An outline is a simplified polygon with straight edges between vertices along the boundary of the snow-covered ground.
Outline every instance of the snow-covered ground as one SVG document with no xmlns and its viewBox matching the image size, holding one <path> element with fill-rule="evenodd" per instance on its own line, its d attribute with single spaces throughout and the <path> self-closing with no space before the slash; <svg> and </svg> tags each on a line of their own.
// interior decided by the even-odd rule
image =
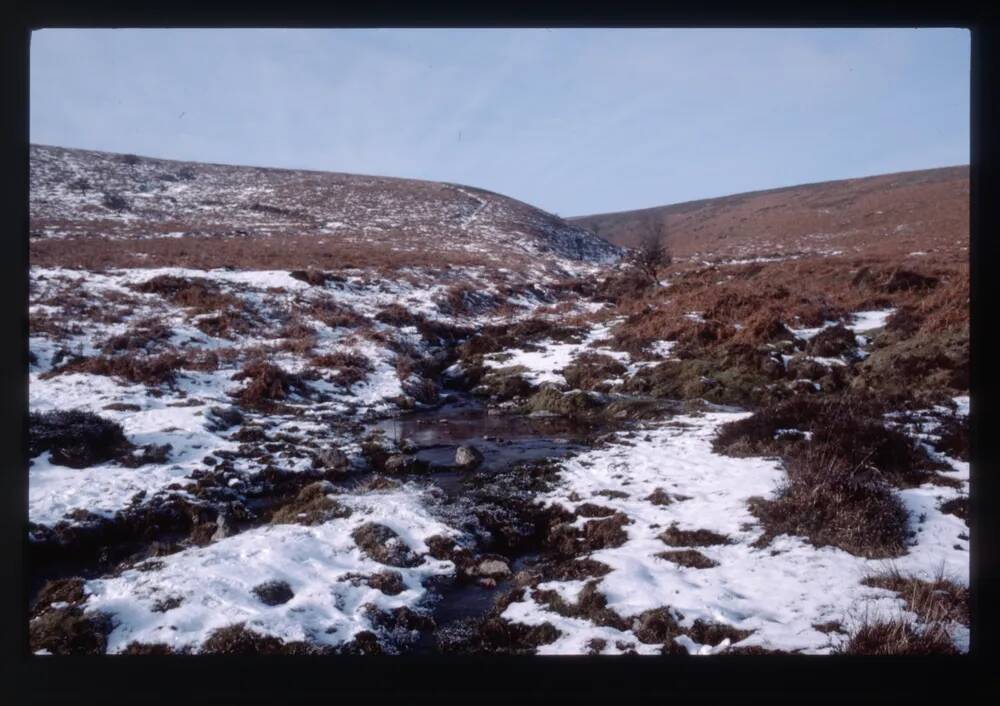
<svg viewBox="0 0 1000 706">
<path fill-rule="evenodd" d="M 389 342 L 359 336 L 353 327 L 331 327 L 307 313 L 311 302 L 326 301 L 364 318 L 371 329 L 400 338 L 419 353 L 427 348 L 415 328 L 381 323 L 374 317 L 387 306 L 399 305 L 430 320 L 478 327 L 494 322 L 497 316 L 487 313 L 457 317 L 444 314 L 435 302 L 455 280 L 474 284 L 481 293 L 500 295 L 499 285 L 479 268 L 453 269 L 449 281 L 441 281 L 437 274 L 415 269 L 391 280 L 354 276 L 313 287 L 283 271 L 207 271 L 172 268 L 94 272 L 32 267 L 32 311 L 66 319 L 79 326 L 79 331 L 58 339 L 42 332 L 31 336 L 28 344 L 37 361 L 29 370 L 29 410 L 36 413 L 65 408 L 90 411 L 122 424 L 127 437 L 135 444 L 171 444 L 169 463 L 132 469 L 106 463 L 79 470 L 51 465 L 45 455 L 35 459 L 29 471 L 29 520 L 51 526 L 72 510 L 83 509 L 107 516 L 127 506 L 136 494 L 145 491 L 147 498 L 173 483 L 185 484 L 207 455 L 236 448 L 227 431 L 211 431 L 208 409 L 233 404 L 232 394 L 248 383 L 231 379 L 242 367 L 244 350 L 279 344 L 277 318 L 289 311 L 298 312 L 303 322 L 315 330 L 314 354 L 351 353 L 363 355 L 372 368 L 363 378 L 344 389 L 333 377 L 306 382 L 310 391 L 325 395 L 326 401 L 287 400 L 302 413 L 295 423 L 304 433 L 311 419 L 327 413 L 356 418 L 395 411 L 404 389 L 395 364 L 399 354 Z M 172 350 L 196 350 L 235 354 L 214 371 L 177 370 L 177 382 L 170 386 L 149 387 L 102 375 L 74 372 L 45 378 L 59 349 L 86 356 L 98 356 L 105 341 L 143 319 L 156 319 L 173 331 L 167 343 Z M 156 295 L 136 292 L 132 287 L 161 276 L 209 281 L 243 302 L 266 323 L 247 334 L 218 339 L 199 330 L 190 314 Z M 134 302 L 122 322 L 110 323 L 88 319 L 74 319 L 56 304 L 62 293 L 77 290 L 96 302 L 119 294 Z M 268 359 L 293 374 L 309 366 L 305 356 L 272 348 Z M 517 320 L 545 302 L 529 293 L 508 299 L 522 310 L 503 320 Z M 347 449 L 350 440 L 320 427 L 329 444 Z M 293 471 L 307 464 L 307 456 L 284 458 L 283 469 Z M 280 416 L 248 413 L 263 425 L 280 425 Z M 262 466 L 243 459 L 237 465 L 247 474 L 262 470 Z"/>
<path fill-rule="evenodd" d="M 332 520 L 316 526 L 282 525 L 265 526 L 217 541 L 209 546 L 187 550 L 159 559 L 153 568 L 132 568 L 117 576 L 87 581 L 85 610 L 110 614 L 115 626 L 108 639 L 108 653 L 119 652 L 132 642 L 165 644 L 175 649 L 198 647 L 216 629 L 243 622 L 250 631 L 290 641 L 302 641 L 333 646 L 349 641 L 360 631 L 373 629 L 368 607 L 386 611 L 402 607 L 415 608 L 427 596 L 423 581 L 453 572 L 453 563 L 427 557 L 425 539 L 434 535 L 449 535 L 455 532 L 429 515 L 418 489 L 406 486 L 395 491 L 358 495 L 336 495 L 336 500 L 354 511 L 349 518 Z M 366 522 L 375 522 L 392 529 L 411 550 L 425 556 L 418 566 L 391 568 L 402 576 L 403 591 L 391 596 L 358 580 L 389 568 L 362 553 L 350 534 Z M 295 596 L 280 605 L 268 605 L 254 594 L 254 587 L 273 581 L 286 582 Z M 163 610 L 164 603 L 177 606 Z"/>
<path fill-rule="evenodd" d="M 450 282 L 438 282 L 416 268 L 393 281 L 351 275 L 316 287 L 281 271 L 114 270 L 99 274 L 33 267 L 32 313 L 66 317 L 58 297 L 79 287 L 95 299 L 127 297 L 130 309 L 123 321 L 77 320 L 78 329 L 59 339 L 42 331 L 31 336 L 30 407 L 34 413 L 58 409 L 84 409 L 120 423 L 132 444 L 171 444 L 168 463 L 128 468 L 108 462 L 80 470 L 57 466 L 43 453 L 29 469 L 29 515 L 32 523 L 53 526 L 80 508 L 108 517 L 145 497 L 146 503 L 173 484 L 187 485 L 209 456 L 234 451 L 239 445 L 211 423 L 210 407 L 229 405 L 244 383 L 234 381 L 246 349 L 276 344 L 276 324 L 224 339 L 205 334 L 184 309 L 133 288 L 159 275 L 210 280 L 270 323 L 294 308 L 315 332 L 314 354 L 349 352 L 365 356 L 371 366 L 364 378 L 344 388 L 333 379 L 308 380 L 307 387 L 322 399 L 288 398 L 295 415 L 243 411 L 271 440 L 293 432 L 356 456 L 357 438 L 329 426 L 328 417 L 359 420 L 393 411 L 405 389 L 395 367 L 401 341 L 420 353 L 428 349 L 416 328 L 380 323 L 375 316 L 394 303 L 431 321 L 478 327 L 528 316 L 547 300 L 528 292 L 507 299 L 521 309 L 512 315 L 443 313 L 439 303 Z M 786 475 L 776 459 L 726 457 L 712 452 L 711 441 L 721 425 L 746 415 L 716 408 L 618 433 L 603 445 L 562 462 L 557 487 L 537 500 L 571 510 L 588 501 L 625 515 L 627 542 L 590 555 L 612 570 L 596 580 L 609 608 L 626 619 L 654 609 L 669 609 L 684 629 L 700 621 L 751 632 L 737 643 L 700 644 L 685 635 L 675 641 L 693 654 L 712 654 L 736 645 L 819 654 L 832 651 L 865 617 L 906 613 L 901 598 L 889 590 L 865 586 L 861 580 L 890 566 L 830 547 L 814 547 L 801 537 L 781 536 L 762 549 L 753 545 L 764 531 L 747 508 L 750 497 L 771 497 Z M 114 625 L 107 651 L 121 652 L 131 641 L 197 649 L 216 628 L 244 623 L 248 629 L 284 640 L 339 646 L 374 626 L 372 610 L 427 607 L 429 578 L 454 575 L 455 564 L 427 556 L 427 537 L 460 535 L 436 513 L 425 486 L 413 484 L 386 491 L 342 492 L 335 499 L 354 513 L 316 526 L 264 525 L 87 582 L 84 609 L 110 615 Z M 234 353 L 211 371 L 180 370 L 172 385 L 149 386 L 86 373 L 47 375 L 57 354 L 98 355 L 104 342 L 145 318 L 156 318 L 171 329 L 168 347 Z M 968 525 L 940 509 L 941 503 L 968 495 L 969 465 L 927 449 L 949 463 L 959 487 L 928 485 L 897 491 L 910 516 L 913 541 L 906 554 L 891 563 L 900 572 L 931 580 L 940 572 L 962 585 L 968 585 Z M 567 384 L 562 371 L 584 353 L 603 354 L 625 365 L 628 375 L 660 361 L 637 361 L 605 344 L 619 318 L 596 323 L 576 342 L 545 341 L 483 357 L 486 368 L 520 367 L 531 384 Z M 580 654 L 601 643 L 601 653 L 658 653 L 662 645 L 641 643 L 634 632 L 559 614 L 528 593 L 505 608 L 503 619 L 526 625 L 552 624 L 561 635 L 537 650 L 542 654 Z M 387 569 L 361 551 L 351 533 L 370 520 L 391 528 L 423 561 L 400 569 L 404 589 L 391 596 L 358 579 Z M 687 568 L 657 555 L 670 548 L 657 535 L 675 524 L 678 530 L 708 530 L 727 536 L 729 543 L 695 548 L 713 567 Z M 310 304 L 321 298 L 358 315 L 378 334 L 395 336 L 396 344 L 341 326 L 331 327 L 308 314 Z M 309 450 L 291 444 L 267 461 L 293 473 L 310 467 Z M 859 337 L 884 326 L 892 310 L 855 312 L 848 327 Z M 280 605 L 266 605 L 253 594 L 253 587 L 272 581 L 285 581 L 295 596 Z M 482 292 L 501 294 L 497 282 L 475 267 L 451 274 Z M 273 348 L 269 359 L 293 374 L 308 368 L 306 356 Z M 574 579 L 540 584 L 571 604 L 588 582 Z M 262 470 L 266 463 L 238 457 L 232 467 L 244 479 Z M 647 349 L 659 359 L 670 357 L 673 343 L 659 340 Z M 955 625 L 954 638 L 960 649 L 968 648 L 968 629 Z M 578 301 L 573 312 L 597 314 L 599 305 Z M 910 432 L 920 437 L 934 431 L 931 418 Z M 968 397 L 955 399 L 959 413 L 968 415 Z M 670 494 L 672 503 L 652 502 L 653 493 Z M 794 331 L 805 340 L 824 327 Z M 846 363 L 837 358 L 815 358 L 827 365 Z M 839 622 L 841 631 L 817 628 Z"/>
<path fill-rule="evenodd" d="M 594 551 L 590 556 L 612 568 L 598 583 L 611 609 L 625 617 L 668 605 L 685 628 L 699 619 L 754 632 L 737 644 L 816 654 L 827 653 L 846 635 L 820 631 L 814 626 L 836 621 L 849 633 L 865 616 L 906 614 L 901 600 L 893 592 L 863 585 L 861 580 L 888 567 L 885 561 L 863 559 L 833 547 L 816 548 L 800 537 L 780 536 L 764 549 L 752 546 L 763 530 L 747 508 L 748 498 L 771 496 L 785 475 L 779 462 L 770 459 L 722 457 L 711 450 L 711 440 L 722 424 L 743 417 L 745 413 L 709 412 L 701 415 L 680 417 L 639 432 L 619 434 L 622 442 L 582 454 L 564 463 L 559 487 L 542 499 L 570 510 L 587 501 L 624 513 L 631 522 L 624 527 L 629 539 L 622 546 Z M 968 494 L 968 471 L 959 464 L 953 476 L 963 484 L 962 489 L 930 485 L 899 491 L 916 535 L 906 554 L 891 563 L 902 572 L 932 581 L 939 571 L 964 586 L 969 582 L 968 526 L 959 518 L 939 511 L 941 502 Z M 565 618 L 526 595 L 526 600 L 510 604 L 503 616 L 529 626 L 549 622 L 562 633 L 558 640 L 539 649 L 544 654 L 584 654 L 592 638 L 606 639 L 608 652 L 622 651 L 615 643 L 622 640 L 638 652 L 658 653 L 660 645 L 644 645 L 631 635 L 578 618 Z M 696 548 L 718 566 L 703 569 L 685 568 L 655 555 L 669 549 L 657 536 L 674 523 L 682 530 L 710 530 L 727 536 L 732 543 Z M 584 581 L 542 583 L 538 588 L 556 590 L 571 603 Z M 685 636 L 680 640 L 691 653 L 708 654 L 731 645 L 700 645 Z M 673 496 L 687 496 L 664 506 L 647 499 L 658 488 Z M 968 630 L 955 625 L 955 643 L 967 650 Z M 605 490 L 625 491 L 625 499 L 598 494 Z"/>
<path fill-rule="evenodd" d="M 609 321 L 592 325 L 579 342 L 562 343 L 552 340 L 544 340 L 537 343 L 534 350 L 510 349 L 484 356 L 483 366 L 494 369 L 523 368 L 520 376 L 536 387 L 546 382 L 566 386 L 566 379 L 562 371 L 584 354 L 597 354 L 611 358 L 625 366 L 625 376 L 632 376 L 641 368 L 658 364 L 661 360 L 645 361 L 635 361 L 627 352 L 615 350 L 604 344 L 611 337 L 613 328 L 623 319 L 613 319 Z M 649 352 L 663 359 L 669 356 L 674 343 L 669 341 L 657 341 L 648 348 Z M 613 384 L 621 384 L 624 380 L 618 378 L 607 381 Z"/>
</svg>

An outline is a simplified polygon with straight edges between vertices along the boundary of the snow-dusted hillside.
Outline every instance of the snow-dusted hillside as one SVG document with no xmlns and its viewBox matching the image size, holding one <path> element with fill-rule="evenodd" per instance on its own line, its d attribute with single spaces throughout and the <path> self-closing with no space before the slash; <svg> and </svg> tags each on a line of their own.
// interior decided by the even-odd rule
<svg viewBox="0 0 1000 706">
<path fill-rule="evenodd" d="M 34 238 L 70 237 L 155 238 L 206 235 L 240 238 L 311 235 L 324 238 L 329 246 L 366 244 L 395 250 L 457 252 L 495 261 L 544 255 L 554 259 L 600 263 L 612 261 L 620 254 L 619 248 L 553 215 L 516 200 L 483 190 L 446 183 L 335 173 L 261 168 L 172 161 L 91 151 L 32 145 L 30 187 L 31 228 Z"/>
</svg>

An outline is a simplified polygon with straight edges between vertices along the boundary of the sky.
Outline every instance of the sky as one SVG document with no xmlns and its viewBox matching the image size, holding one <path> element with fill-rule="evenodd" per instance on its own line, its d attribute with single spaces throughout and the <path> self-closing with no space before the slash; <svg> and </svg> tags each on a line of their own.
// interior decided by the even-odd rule
<svg viewBox="0 0 1000 706">
<path fill-rule="evenodd" d="M 493 190 L 565 216 L 626 210 L 796 184 L 969 163 L 970 33 L 965 29 L 703 29 L 189 29 L 42 29 L 31 35 L 30 140 L 35 143 L 194 161 L 322 170 L 447 181 Z"/>
</svg>

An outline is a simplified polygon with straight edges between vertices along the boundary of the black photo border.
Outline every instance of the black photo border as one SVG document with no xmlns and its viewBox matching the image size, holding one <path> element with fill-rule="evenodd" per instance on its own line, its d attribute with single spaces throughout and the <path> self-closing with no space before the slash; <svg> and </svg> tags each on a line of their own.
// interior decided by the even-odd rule
<svg viewBox="0 0 1000 706">
<path fill-rule="evenodd" d="M 391 3 L 372 1 L 351 5 L 310 3 L 198 2 L 180 0 L 154 5 L 61 1 L 19 3 L 2 24 L 3 135 L 1 164 L 4 177 L 0 293 L 3 333 L 0 462 L 0 572 L 1 699 L 6 703 L 125 703 L 218 704 L 398 702 L 402 706 L 417 702 L 521 703 L 525 702 L 702 703 L 755 701 L 765 703 L 973 703 L 981 687 L 1000 682 L 992 672 L 995 654 L 997 577 L 996 444 L 997 357 L 993 342 L 1000 242 L 997 218 L 997 131 L 1000 121 L 996 107 L 997 15 L 970 3 L 781 3 L 690 2 L 666 6 L 621 2 L 596 5 L 539 2 L 519 7 L 509 3 Z M 961 27 L 972 31 L 970 274 L 971 280 L 971 537 L 973 630 L 970 654 L 954 658 L 758 657 L 483 657 L 461 656 L 337 657 L 35 657 L 28 652 L 26 582 L 22 565 L 27 539 L 26 411 L 27 407 L 28 173 L 30 31 L 46 27 L 477 27 Z"/>
</svg>

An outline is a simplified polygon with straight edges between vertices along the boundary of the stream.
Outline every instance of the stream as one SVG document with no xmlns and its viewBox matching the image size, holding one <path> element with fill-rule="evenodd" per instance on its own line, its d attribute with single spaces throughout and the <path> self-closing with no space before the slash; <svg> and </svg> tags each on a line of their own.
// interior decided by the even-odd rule
<svg viewBox="0 0 1000 706">
<path fill-rule="evenodd" d="M 373 424 L 368 431 L 379 430 L 398 445 L 416 449 L 411 455 L 431 464 L 431 472 L 421 476 L 445 492 L 446 503 L 459 501 L 470 484 L 484 476 L 504 471 L 520 464 L 567 457 L 588 449 L 594 438 L 620 425 L 589 423 L 553 415 L 491 414 L 481 400 L 467 393 L 450 391 L 450 400 L 436 408 L 405 413 Z M 541 556 L 531 551 L 519 554 L 506 554 L 510 561 L 511 577 L 487 588 L 475 582 L 451 581 L 435 587 L 431 615 L 439 629 L 457 621 L 484 616 L 492 607 L 497 596 L 512 587 L 514 574 L 536 562 Z M 454 464 L 456 451 L 462 445 L 473 447 L 483 455 L 482 463 L 473 470 L 461 469 Z M 434 632 L 421 634 L 417 643 L 406 650 L 411 653 L 438 652 Z M 479 546 L 477 550 L 490 552 L 489 546 Z"/>
</svg>

